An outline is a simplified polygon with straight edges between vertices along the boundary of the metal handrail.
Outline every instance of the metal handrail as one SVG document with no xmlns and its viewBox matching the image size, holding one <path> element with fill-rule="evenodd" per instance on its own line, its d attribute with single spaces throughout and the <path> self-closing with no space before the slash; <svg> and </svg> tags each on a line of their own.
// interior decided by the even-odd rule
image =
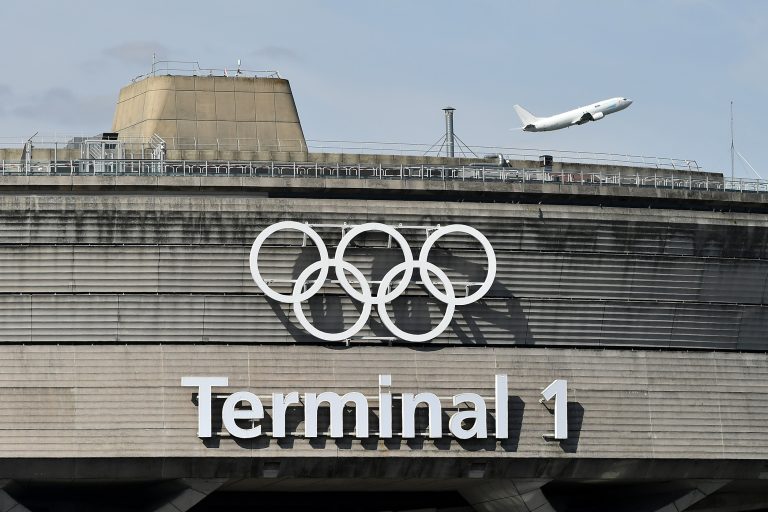
<svg viewBox="0 0 768 512">
<path fill-rule="evenodd" d="M 326 153 L 351 154 L 372 154 L 418 156 L 442 156 L 428 145 L 415 143 L 356 141 L 304 139 L 270 139 L 265 141 L 257 138 L 230 138 L 202 139 L 193 137 L 185 138 L 172 138 L 166 138 L 169 149 L 184 150 L 188 149 L 203 150 L 207 149 L 250 150 L 286 150 L 290 151 L 303 150 Z M 552 155 L 559 162 L 604 165 L 617 165 L 664 169 L 673 169 L 703 172 L 696 160 L 667 157 L 653 157 L 640 155 L 597 152 L 582 152 L 545 149 L 482 146 L 467 146 L 476 154 L 484 154 L 503 155 L 504 159 L 537 161 L 542 154 Z M 467 158 L 475 158 L 471 154 Z"/>
<path fill-rule="evenodd" d="M 151 76 L 166 75 L 197 76 L 207 76 L 228 77 L 233 78 L 238 77 L 271 78 L 280 78 L 279 72 L 275 70 L 251 70 L 241 69 L 239 65 L 233 68 L 205 68 L 201 67 L 198 61 L 167 61 L 153 61 L 151 71 L 133 78 L 132 82 L 136 82 Z"/>
<path fill-rule="evenodd" d="M 176 137 L 162 137 L 166 141 L 169 149 L 212 149 L 225 147 L 243 150 L 301 147 L 318 152 L 349 154 L 370 154 L 432 156 L 442 156 L 438 154 L 425 154 L 430 145 L 418 143 L 305 139 L 219 138 Z M 475 153 L 493 156 L 500 154 L 509 159 L 516 157 L 527 160 L 537 160 L 543 154 L 552 155 L 558 162 L 628 165 L 655 168 L 666 168 L 702 171 L 696 160 L 676 158 L 601 152 L 572 151 L 541 148 L 525 148 L 494 146 L 469 146 Z M 33 137 L 0 137 L 0 147 L 21 147 L 31 140 L 35 147 L 44 148 L 62 147 L 66 145 L 79 144 L 82 140 L 98 138 L 97 134 L 69 133 L 57 133 L 53 134 L 38 134 Z M 120 136 L 119 140 L 124 143 L 149 143 L 152 137 L 132 137 Z"/>
<path fill-rule="evenodd" d="M 429 145 L 415 143 L 296 139 L 224 138 L 169 137 L 165 138 L 167 150 L 265 151 L 310 152 L 329 153 L 347 155 L 369 154 L 420 157 L 441 155 L 428 153 Z M 542 154 L 552 155 L 556 164 L 578 164 L 632 167 L 697 172 L 703 172 L 696 160 L 601 152 L 568 151 L 547 149 L 483 146 L 470 146 L 472 152 L 496 158 L 500 155 L 506 160 L 515 162 L 528 161 L 538 161 Z M 52 135 L 38 135 L 31 138 L 0 138 L 0 148 L 24 148 L 30 141 L 35 149 L 78 149 L 85 140 L 98 139 L 98 136 L 56 134 Z M 119 137 L 120 143 L 130 147 L 126 155 L 133 158 L 146 157 L 153 145 L 150 137 Z M 487 159 L 471 158 L 479 164 L 488 163 Z"/>
<path fill-rule="evenodd" d="M 690 159 L 601 152 L 572 151 L 552 149 L 468 145 L 469 149 L 478 154 L 502 155 L 509 160 L 516 156 L 520 160 L 538 160 L 541 155 L 552 155 L 556 161 L 574 163 L 628 165 L 643 167 L 676 169 L 702 172 L 696 160 Z M 394 142 L 354 141 L 332 140 L 317 140 L 307 139 L 307 144 L 310 149 L 328 152 L 372 154 L 415 154 L 423 156 L 440 156 L 434 148 L 431 153 L 427 151 L 431 146 L 425 144 Z"/>
<path fill-rule="evenodd" d="M 586 172 L 566 169 L 556 172 L 547 172 L 542 169 L 520 169 L 492 166 L 399 165 L 261 161 L 212 161 L 137 159 L 95 160 L 81 159 L 61 161 L 0 161 L 0 176 L 28 175 L 35 176 L 184 176 L 270 178 L 274 177 L 299 179 L 316 178 L 383 180 L 460 181 L 510 183 L 550 184 L 559 186 L 578 185 L 605 187 L 623 187 L 727 191 L 768 193 L 768 181 L 742 178 L 732 180 L 716 174 L 700 176 L 685 173 L 677 176 L 667 172 L 652 175 L 631 173 Z"/>
</svg>

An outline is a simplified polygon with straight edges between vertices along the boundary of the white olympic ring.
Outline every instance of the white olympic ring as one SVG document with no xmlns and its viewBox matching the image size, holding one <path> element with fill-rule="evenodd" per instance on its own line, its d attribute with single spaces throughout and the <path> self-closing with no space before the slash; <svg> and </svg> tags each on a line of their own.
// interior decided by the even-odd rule
<svg viewBox="0 0 768 512">
<path fill-rule="evenodd" d="M 378 309 L 379 317 L 382 322 L 389 330 L 393 334 L 402 339 L 413 342 L 419 342 L 428 341 L 437 336 L 445 330 L 452 319 L 455 308 L 454 291 L 451 283 L 445 273 L 432 263 L 420 260 L 412 265 L 419 268 L 426 273 L 427 269 L 433 272 L 440 280 L 446 290 L 447 297 L 446 306 L 446 310 L 443 318 L 435 328 L 424 334 L 416 334 L 408 333 L 398 328 L 389 317 L 386 307 L 386 303 L 378 303 Z M 407 268 L 406 263 L 402 262 L 394 267 L 383 277 L 380 285 L 379 292 L 387 287 L 394 276 Z"/>
<path fill-rule="evenodd" d="M 442 333 L 450 324 L 456 307 L 472 303 L 482 298 L 492 286 L 496 271 L 496 260 L 494 250 L 485 236 L 477 230 L 466 225 L 456 224 L 439 227 L 430 233 L 420 251 L 418 260 L 414 261 L 409 244 L 401 233 L 391 226 L 379 223 L 367 223 L 350 227 L 341 238 L 333 258 L 329 258 L 328 251 L 321 237 L 309 225 L 291 221 L 282 221 L 268 227 L 259 234 L 252 245 L 249 258 L 251 274 L 256 284 L 266 296 L 276 301 L 293 305 L 294 314 L 302 327 L 312 335 L 325 341 L 340 341 L 348 339 L 358 333 L 368 320 L 373 306 L 377 306 L 378 315 L 385 327 L 395 336 L 406 341 L 417 342 L 429 341 Z M 276 292 L 263 280 L 258 267 L 259 251 L 268 237 L 281 230 L 297 230 L 313 241 L 317 248 L 320 258 L 303 270 L 295 281 L 291 295 Z M 452 284 L 445 272 L 428 260 L 429 252 L 439 238 L 452 233 L 460 233 L 468 235 L 479 241 L 485 252 L 488 264 L 487 276 L 476 292 L 464 297 L 456 297 Z M 360 317 L 352 327 L 341 332 L 331 333 L 319 330 L 308 321 L 302 309 L 302 303 L 316 294 L 326 281 L 331 266 L 335 267 L 335 273 L 341 287 L 355 300 L 364 304 Z M 389 316 L 386 305 L 405 291 L 410 283 L 415 269 L 419 269 L 419 275 L 427 291 L 447 306 L 442 319 L 436 327 L 423 334 L 408 333 L 397 327 Z M 404 261 L 394 266 L 382 279 L 374 297 L 369 283 L 358 268 L 343 259 L 346 248 L 355 237 L 367 231 L 378 231 L 386 234 L 398 243 L 402 251 Z M 390 291 L 391 282 L 399 273 L 404 273 L 400 283 Z M 429 272 L 437 277 L 445 291 L 440 291 L 431 280 Z M 345 271 L 349 272 L 360 286 L 359 292 L 347 278 Z M 319 275 L 311 286 L 305 287 L 311 275 L 319 271 Z"/>
</svg>

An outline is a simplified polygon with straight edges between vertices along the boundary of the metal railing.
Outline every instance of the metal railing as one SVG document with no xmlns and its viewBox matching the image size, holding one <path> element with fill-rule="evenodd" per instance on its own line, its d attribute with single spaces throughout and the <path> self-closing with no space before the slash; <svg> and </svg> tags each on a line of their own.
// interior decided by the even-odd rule
<svg viewBox="0 0 768 512">
<path fill-rule="evenodd" d="M 579 163 L 598 165 L 614 165 L 633 166 L 650 168 L 701 171 L 696 160 L 665 157 L 612 153 L 569 151 L 550 149 L 468 145 L 473 154 L 494 156 L 500 155 L 509 160 L 530 160 L 537 161 L 541 155 L 551 155 L 556 162 Z M 422 144 L 394 142 L 373 142 L 326 140 L 308 140 L 307 145 L 312 151 L 348 154 L 398 154 L 422 156 L 444 156 L 433 146 Z M 472 154 L 463 155 L 459 151 L 455 156 L 473 158 Z"/>
<path fill-rule="evenodd" d="M 427 156 L 442 156 L 429 145 L 416 143 L 348 141 L 334 140 L 298 139 L 163 137 L 167 150 L 265 151 L 315 152 L 348 155 L 366 154 L 422 157 Z M 569 151 L 548 149 L 483 146 L 468 146 L 474 153 L 497 159 L 500 154 L 505 160 L 522 161 L 538 161 L 541 155 L 551 155 L 555 162 L 581 164 L 636 167 L 703 172 L 696 160 L 665 157 L 612 153 Z M 16 138 L 0 138 L 0 147 L 20 148 L 31 141 L 35 148 L 77 149 L 84 140 L 99 138 L 93 135 L 71 134 L 56 134 L 52 135 L 36 135 L 30 139 Z M 146 158 L 153 145 L 150 137 L 121 137 L 120 142 L 127 146 L 125 154 L 127 158 Z M 473 156 L 466 156 L 480 162 L 484 161 Z"/>
<path fill-rule="evenodd" d="M 201 161 L 141 159 L 103 160 L 80 160 L 62 161 L 0 161 L 0 176 L 160 176 L 278 178 L 304 179 L 309 178 L 330 179 L 401 180 L 575 185 L 609 187 L 631 187 L 765 193 L 768 189 L 768 181 L 741 178 L 732 180 L 717 174 L 693 174 L 684 172 L 677 176 L 669 171 L 647 174 L 624 172 L 599 172 L 569 171 L 566 166 L 559 172 L 548 172 L 543 169 L 517 169 L 494 166 L 377 165 L 260 161 Z"/>
<path fill-rule="evenodd" d="M 411 156 L 419 157 L 430 156 L 444 156 L 432 146 L 424 144 L 393 142 L 377 142 L 300 139 L 286 139 L 230 138 L 203 139 L 194 137 L 176 138 L 165 138 L 169 149 L 184 150 L 228 150 L 277 151 L 305 151 L 341 154 L 365 154 Z M 696 160 L 627 154 L 568 151 L 549 149 L 521 148 L 486 146 L 468 146 L 472 154 L 463 155 L 459 153 L 455 156 L 476 159 L 476 155 L 486 155 L 495 157 L 499 155 L 508 160 L 526 160 L 537 161 L 542 154 L 552 155 L 556 162 L 577 163 L 596 165 L 619 165 L 661 169 L 684 170 L 702 172 Z"/>
<path fill-rule="evenodd" d="M 120 137 L 120 159 L 107 155 L 106 160 L 94 159 L 89 163 L 84 151 L 90 141 L 100 141 L 99 137 L 51 135 L 37 135 L 28 139 L 0 138 L 0 147 L 24 149 L 21 160 L 4 160 L 0 172 L 6 175 L 64 174 L 169 175 L 195 175 L 246 174 L 250 176 L 263 176 L 265 165 L 279 175 L 291 175 L 296 167 L 296 177 L 306 176 L 372 179 L 433 179 L 471 181 L 529 182 L 597 185 L 618 185 L 644 187 L 765 192 L 768 187 L 765 180 L 744 178 L 728 179 L 719 174 L 702 172 L 694 160 L 615 154 L 479 146 L 474 149 L 504 156 L 493 160 L 513 163 L 512 168 L 495 165 L 488 159 L 470 159 L 471 163 L 463 166 L 408 165 L 400 166 L 388 165 L 344 164 L 344 155 L 373 154 L 421 158 L 425 144 L 331 141 L 309 140 L 305 146 L 303 140 L 275 140 L 263 142 L 258 139 L 191 139 L 147 137 Z M 182 149 L 301 152 L 326 153 L 325 160 L 338 155 L 338 164 L 325 164 L 259 161 L 229 162 L 211 160 L 163 161 L 168 150 Z M 537 161 L 541 153 L 552 154 L 557 164 L 554 172 L 519 165 L 525 161 Z M 608 167 L 602 172 L 572 164 L 588 164 Z M 40 149 L 50 150 L 44 157 L 35 159 L 35 152 Z M 236 170 L 244 167 L 250 169 L 246 172 Z"/>
<path fill-rule="evenodd" d="M 89 146 L 95 143 L 109 145 L 119 145 L 122 158 L 135 159 L 156 158 L 156 150 L 159 143 L 165 143 L 162 139 L 156 136 L 150 137 L 120 137 L 119 141 L 105 140 L 99 135 L 68 134 L 70 135 L 53 134 L 55 135 L 37 135 L 28 139 L 10 138 L 11 137 L 0 138 L 0 149 L 23 149 L 34 157 L 34 150 L 50 150 L 53 161 L 58 161 L 57 152 L 70 150 L 80 154 L 84 159 L 90 151 Z"/>
<path fill-rule="evenodd" d="M 232 68 L 205 68 L 201 67 L 198 61 L 153 61 L 150 72 L 135 77 L 131 82 L 135 82 L 151 76 L 168 75 L 195 76 L 210 76 L 234 78 L 239 77 L 264 78 L 280 78 L 279 72 L 275 70 L 247 70 L 243 69 L 238 65 Z"/>
</svg>

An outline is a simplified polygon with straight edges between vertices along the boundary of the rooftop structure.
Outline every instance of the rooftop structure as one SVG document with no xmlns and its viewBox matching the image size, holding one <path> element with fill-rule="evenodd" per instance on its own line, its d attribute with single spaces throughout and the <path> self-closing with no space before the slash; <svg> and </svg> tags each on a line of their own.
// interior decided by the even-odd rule
<svg viewBox="0 0 768 512">
<path fill-rule="evenodd" d="M 117 103 L 112 130 L 122 138 L 159 136 L 174 148 L 193 148 L 209 146 L 216 141 L 226 149 L 232 149 L 226 141 L 238 141 L 236 149 L 255 151 L 283 151 L 306 152 L 307 148 L 288 80 L 274 77 L 220 76 L 166 76 L 146 77 L 123 88 Z"/>
</svg>

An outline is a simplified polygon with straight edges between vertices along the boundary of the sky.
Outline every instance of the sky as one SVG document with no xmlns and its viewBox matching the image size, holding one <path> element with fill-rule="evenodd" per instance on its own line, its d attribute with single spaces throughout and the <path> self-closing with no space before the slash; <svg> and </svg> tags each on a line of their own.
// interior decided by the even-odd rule
<svg viewBox="0 0 768 512">
<path fill-rule="evenodd" d="M 768 2 L 757 0 L 529 1 L 452 0 L 332 1 L 134 1 L 115 5 L 78 0 L 65 2 L 4 0 L 0 85 L 0 142 L 25 139 L 34 134 L 93 134 L 110 130 L 118 89 L 150 70 L 153 52 L 161 60 L 198 61 L 202 67 L 234 69 L 239 58 L 244 68 L 275 70 L 290 80 L 305 136 L 310 140 L 370 141 L 433 144 L 444 132 L 443 106 L 455 107 L 455 132 L 467 145 L 644 155 L 695 160 L 703 170 L 730 172 L 730 104 L 733 100 L 735 147 L 763 177 L 768 178 L 768 149 L 763 121 L 768 117 Z M 634 101 L 627 110 L 586 125 L 548 133 L 523 133 L 511 105 L 519 103 L 538 116 L 550 115 L 617 95 Z M 756 177 L 737 156 L 735 176 Z"/>
</svg>

